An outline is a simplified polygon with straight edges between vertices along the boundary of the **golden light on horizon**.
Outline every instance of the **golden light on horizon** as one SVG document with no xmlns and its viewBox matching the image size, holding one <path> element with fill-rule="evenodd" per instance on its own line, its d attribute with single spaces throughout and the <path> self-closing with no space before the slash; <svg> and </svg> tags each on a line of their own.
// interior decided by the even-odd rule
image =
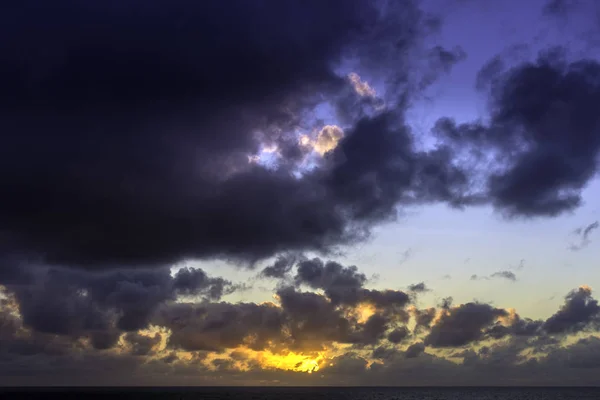
<svg viewBox="0 0 600 400">
<path fill-rule="evenodd" d="M 286 355 L 268 354 L 264 356 L 262 365 L 264 369 L 269 367 L 284 370 L 290 370 L 298 372 L 303 372 L 310 373 L 318 371 L 320 368 L 319 362 L 323 360 L 323 357 L 320 353 L 315 359 L 311 356 L 290 352 Z"/>
<path fill-rule="evenodd" d="M 312 373 L 320 370 L 328 362 L 329 358 L 324 351 L 306 353 L 290 351 L 286 351 L 279 353 L 275 353 L 268 350 L 256 351 L 245 347 L 234 350 L 236 353 L 241 354 L 245 357 L 245 362 L 256 362 L 263 369 L 275 369 L 289 371 L 308 373 Z"/>
</svg>

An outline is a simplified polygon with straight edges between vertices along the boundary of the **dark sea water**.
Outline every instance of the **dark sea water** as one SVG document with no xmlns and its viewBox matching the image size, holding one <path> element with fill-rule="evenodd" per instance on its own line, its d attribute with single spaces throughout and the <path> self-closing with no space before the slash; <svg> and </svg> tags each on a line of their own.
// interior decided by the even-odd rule
<svg viewBox="0 0 600 400">
<path fill-rule="evenodd" d="M 99 389 L 85 388 L 56 388 L 0 389 L 0 398 L 5 399 L 46 399 L 50 398 L 85 399 L 91 398 L 122 399 L 173 399 L 242 400 L 301 400 L 305 399 L 334 400 L 453 400 L 471 399 L 492 400 L 508 399 L 513 400 L 567 400 L 600 399 L 600 388 L 354 388 L 350 387 L 338 388 L 262 388 L 251 387 L 245 388 L 221 388 L 105 388 Z"/>
</svg>

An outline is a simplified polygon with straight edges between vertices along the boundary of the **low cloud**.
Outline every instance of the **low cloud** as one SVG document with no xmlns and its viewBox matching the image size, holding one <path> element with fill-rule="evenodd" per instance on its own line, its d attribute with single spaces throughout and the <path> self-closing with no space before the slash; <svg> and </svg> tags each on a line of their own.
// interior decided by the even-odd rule
<svg viewBox="0 0 600 400">
<path fill-rule="evenodd" d="M 476 302 L 455 305 L 451 298 L 444 299 L 438 307 L 419 309 L 402 291 L 369 289 L 366 277 L 357 268 L 315 258 L 301 260 L 287 272 L 291 286 L 280 286 L 275 290 L 273 303 L 230 303 L 219 299 L 237 285 L 221 278 L 210 276 L 200 269 L 183 268 L 173 274 L 165 270 L 117 270 L 107 273 L 57 269 L 35 269 L 29 282 L 3 284 L 0 299 L 0 376 L 23 383 L 33 376 L 38 384 L 85 382 L 92 384 L 118 384 L 126 371 L 130 383 L 149 384 L 183 384 L 199 373 L 201 384 L 232 384 L 272 380 L 281 383 L 315 385 L 317 381 L 332 384 L 401 384 L 396 375 L 410 366 L 413 374 L 434 384 L 445 384 L 458 373 L 466 383 L 477 384 L 499 382 L 531 368 L 530 382 L 546 382 L 543 373 L 569 373 L 571 367 L 595 370 L 600 363 L 595 358 L 598 339 L 592 336 L 565 346 L 563 342 L 573 334 L 593 334 L 599 328 L 600 308 L 589 287 L 583 286 L 567 294 L 564 305 L 546 320 L 534 320 L 519 316 L 516 311 Z M 503 365 L 503 375 L 498 376 L 490 371 L 493 365 Z M 578 378 L 572 375 L 573 382 L 589 382 L 586 374 Z M 425 285 L 415 284 L 414 288 L 425 289 Z M 75 367 L 78 373 L 68 374 Z"/>
</svg>

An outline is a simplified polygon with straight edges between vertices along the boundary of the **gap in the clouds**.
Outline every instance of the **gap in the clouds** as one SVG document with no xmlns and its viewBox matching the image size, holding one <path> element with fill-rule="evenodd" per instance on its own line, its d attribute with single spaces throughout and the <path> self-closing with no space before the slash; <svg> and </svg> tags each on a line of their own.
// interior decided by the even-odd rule
<svg viewBox="0 0 600 400">
<path fill-rule="evenodd" d="M 343 135 L 344 131 L 353 127 L 340 119 L 339 104 L 334 103 L 339 100 L 335 99 L 320 102 L 303 116 L 302 125 L 294 128 L 292 132 L 281 132 L 281 137 L 290 138 L 306 151 L 304 156 L 290 172 L 299 179 L 319 166 L 319 161 L 327 151 L 333 150 Z M 379 98 L 379 94 L 384 93 L 385 83 L 371 77 L 367 79 L 356 71 L 357 66 L 350 60 L 346 60 L 333 70 L 340 78 L 345 80 L 349 90 L 353 90 L 358 98 L 369 98 L 376 101 L 376 105 L 372 107 L 362 107 L 362 116 L 371 117 L 385 110 L 385 102 Z M 248 155 L 248 161 L 262 166 L 268 169 L 277 170 L 285 161 L 276 143 L 263 143 L 257 153 Z M 329 128 L 338 130 L 342 133 L 333 143 L 323 142 L 322 133 Z"/>
<path fill-rule="evenodd" d="M 303 121 L 303 126 L 294 128 L 293 132 L 281 132 L 281 136 L 289 138 L 295 142 L 292 144 L 304 148 L 305 154 L 292 171 L 297 178 L 301 178 L 306 173 L 314 169 L 318 164 L 318 159 L 322 156 L 316 147 L 319 133 L 325 126 L 339 126 L 340 123 L 336 116 L 336 111 L 333 105 L 328 102 L 321 102 L 311 111 Z M 285 161 L 276 142 L 268 144 L 262 144 L 258 152 L 248 156 L 249 162 L 254 162 L 268 169 L 276 170 Z"/>
</svg>

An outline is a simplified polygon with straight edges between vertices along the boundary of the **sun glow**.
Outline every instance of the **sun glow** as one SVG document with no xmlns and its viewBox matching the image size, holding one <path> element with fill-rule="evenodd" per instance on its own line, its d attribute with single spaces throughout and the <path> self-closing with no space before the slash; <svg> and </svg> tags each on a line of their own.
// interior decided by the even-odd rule
<svg viewBox="0 0 600 400">
<path fill-rule="evenodd" d="M 364 324 L 369 318 L 375 314 L 377 310 L 373 305 L 366 303 L 357 306 L 352 312 L 358 323 Z"/>
<path fill-rule="evenodd" d="M 309 374 L 320 370 L 322 366 L 327 364 L 329 357 L 326 357 L 325 352 L 298 353 L 291 351 L 286 351 L 279 353 L 274 353 L 268 350 L 262 351 L 255 351 L 247 349 L 237 349 L 236 353 L 243 353 L 247 360 L 256 362 L 260 365 L 262 369 L 273 369 L 309 373 Z"/>
</svg>

